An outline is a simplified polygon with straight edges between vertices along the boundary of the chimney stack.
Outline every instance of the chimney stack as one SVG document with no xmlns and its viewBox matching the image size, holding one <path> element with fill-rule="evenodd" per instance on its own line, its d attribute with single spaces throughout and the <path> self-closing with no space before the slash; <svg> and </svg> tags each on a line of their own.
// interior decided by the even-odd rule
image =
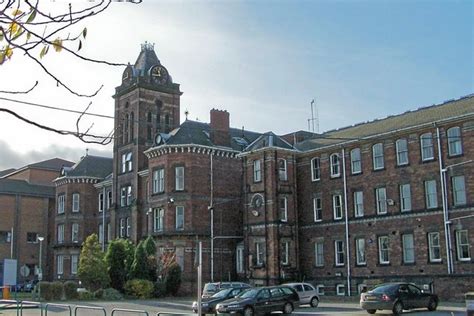
<svg viewBox="0 0 474 316">
<path fill-rule="evenodd" d="M 229 114 L 226 110 L 222 110 L 212 109 L 210 112 L 210 124 L 211 130 L 210 134 L 211 140 L 214 144 L 214 145 L 230 147 L 231 142 L 229 128 L 230 130 L 229 123 Z"/>
</svg>

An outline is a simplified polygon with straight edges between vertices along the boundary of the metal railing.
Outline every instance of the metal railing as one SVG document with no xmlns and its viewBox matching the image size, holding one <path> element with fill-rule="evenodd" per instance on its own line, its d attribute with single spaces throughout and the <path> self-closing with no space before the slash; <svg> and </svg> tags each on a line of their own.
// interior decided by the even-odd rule
<svg viewBox="0 0 474 316">
<path fill-rule="evenodd" d="M 118 308 L 114 308 L 111 313 L 111 316 L 112 316 L 117 312 L 124 313 L 128 313 L 128 314 L 132 313 L 137 314 L 144 314 L 148 316 L 149 316 L 149 313 L 146 311 L 142 310 L 124 309 Z"/>
<path fill-rule="evenodd" d="M 47 303 L 45 306 L 44 311 L 45 309 L 45 314 L 43 315 L 47 316 L 48 315 L 48 311 L 49 307 L 54 307 L 64 309 L 69 311 L 69 316 L 72 316 L 72 309 L 70 305 L 63 304 Z"/>
<path fill-rule="evenodd" d="M 102 311 L 104 316 L 108 315 L 104 307 L 92 306 L 83 306 L 79 305 L 74 307 L 74 316 L 75 316 L 79 315 L 77 313 L 78 310 L 91 310 Z"/>
</svg>

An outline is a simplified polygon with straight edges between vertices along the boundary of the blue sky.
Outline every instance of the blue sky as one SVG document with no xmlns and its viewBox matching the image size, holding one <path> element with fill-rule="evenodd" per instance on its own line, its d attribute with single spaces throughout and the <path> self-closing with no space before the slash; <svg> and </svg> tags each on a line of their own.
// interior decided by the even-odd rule
<svg viewBox="0 0 474 316">
<path fill-rule="evenodd" d="M 229 110 L 232 126 L 262 132 L 271 130 L 278 134 L 307 129 L 307 120 L 310 116 L 310 102 L 314 97 L 319 109 L 320 132 L 411 110 L 466 95 L 474 92 L 474 5 L 472 1 L 200 1 L 145 1 L 140 5 L 114 3 L 104 14 L 86 23 L 89 33 L 83 52 L 89 56 L 123 62 L 134 62 L 144 41 L 155 43 L 156 52 L 184 93 L 181 100 L 183 120 L 186 108 L 191 112 L 189 118 L 209 122 L 209 109 L 216 108 Z M 86 145 L 72 139 L 43 132 L 0 114 L 0 163 L 0 170 L 55 156 L 76 160 L 89 148 L 94 153 L 110 156 L 112 148 Z M 122 69 L 81 64 L 64 54 L 51 54 L 44 60 L 66 80 L 79 89 L 90 90 L 104 83 L 103 92 L 93 100 L 91 112 L 113 115 L 113 91 L 120 81 Z M 60 89 L 24 59 L 16 55 L 9 65 L 0 66 L 0 86 L 9 86 L 11 78 L 39 78 L 41 84 L 35 92 L 21 99 L 82 110 L 89 101 L 72 97 Z M 64 128 L 73 127 L 76 118 L 59 113 L 19 107 L 4 101 L 3 106 L 21 111 L 45 123 Z M 94 121 L 94 132 L 105 135 L 112 127 L 112 120 Z M 61 3 L 48 3 L 52 10 L 61 10 Z"/>
</svg>

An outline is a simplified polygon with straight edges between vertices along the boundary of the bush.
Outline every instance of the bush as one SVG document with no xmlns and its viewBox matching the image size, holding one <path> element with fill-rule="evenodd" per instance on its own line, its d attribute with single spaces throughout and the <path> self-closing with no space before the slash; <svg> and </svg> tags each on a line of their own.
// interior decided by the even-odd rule
<svg viewBox="0 0 474 316">
<path fill-rule="evenodd" d="M 156 281 L 154 285 L 154 297 L 159 298 L 157 297 L 162 297 L 166 295 L 166 284 L 162 281 Z"/>
<path fill-rule="evenodd" d="M 123 295 L 117 290 L 113 288 L 108 288 L 103 291 L 103 299 L 106 300 L 121 300 L 123 299 Z"/>
<path fill-rule="evenodd" d="M 97 299 L 102 299 L 103 297 L 104 291 L 103 289 L 99 289 L 97 290 L 92 294 L 94 294 L 94 298 Z"/>
<path fill-rule="evenodd" d="M 176 295 L 180 287 L 181 283 L 181 270 L 180 266 L 176 263 L 172 264 L 174 265 L 171 265 L 168 271 L 165 279 L 166 287 L 166 292 L 167 294 Z"/>
<path fill-rule="evenodd" d="M 46 301 L 51 301 L 52 299 L 52 295 L 51 288 L 52 284 L 50 282 L 42 281 L 38 283 L 40 290 L 41 299 L 43 299 Z"/>
<path fill-rule="evenodd" d="M 152 282 L 148 280 L 138 279 L 134 279 L 126 282 L 124 287 L 125 291 L 126 294 L 137 298 L 150 298 L 153 296 L 154 292 L 154 286 Z"/>
<path fill-rule="evenodd" d="M 79 299 L 82 300 L 93 300 L 94 298 L 94 294 L 86 290 L 84 291 L 82 291 L 78 293 L 79 295 Z"/>
<path fill-rule="evenodd" d="M 71 300 L 78 299 L 79 296 L 77 290 L 78 286 L 76 282 L 72 281 L 68 281 L 64 283 L 64 292 L 66 300 Z"/>
<path fill-rule="evenodd" d="M 59 281 L 56 281 L 51 284 L 51 290 L 52 300 L 61 300 L 63 297 L 64 287 L 63 283 Z"/>
</svg>

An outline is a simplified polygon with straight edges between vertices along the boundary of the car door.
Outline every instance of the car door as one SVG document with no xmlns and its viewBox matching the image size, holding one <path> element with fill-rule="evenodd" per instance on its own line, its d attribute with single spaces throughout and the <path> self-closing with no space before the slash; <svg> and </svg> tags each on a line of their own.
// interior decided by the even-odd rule
<svg viewBox="0 0 474 316">
<path fill-rule="evenodd" d="M 304 289 L 303 284 L 295 284 L 293 287 L 293 289 L 295 289 L 299 297 L 300 303 L 301 304 L 305 304 L 305 293 Z"/>
<path fill-rule="evenodd" d="M 396 294 L 399 300 L 400 301 L 401 301 L 405 309 L 413 308 L 412 307 L 412 298 L 409 290 L 407 285 L 405 284 L 401 284 L 398 288 L 398 293 Z"/>
<path fill-rule="evenodd" d="M 315 288 L 308 284 L 303 284 L 304 291 L 304 295 L 305 299 L 304 298 L 304 303 L 302 301 L 301 304 L 308 304 L 309 304 L 313 296 L 316 296 L 316 292 Z"/>
<path fill-rule="evenodd" d="M 416 308 L 425 307 L 428 305 L 427 297 L 425 296 L 419 288 L 413 285 L 409 284 L 408 289 L 410 293 L 410 299 L 412 308 Z"/>
<path fill-rule="evenodd" d="M 260 291 L 256 296 L 254 307 L 255 314 L 265 314 L 270 312 L 270 299 L 271 297 L 269 289 L 265 288 Z"/>
<path fill-rule="evenodd" d="M 270 311 L 268 312 L 278 311 L 282 310 L 285 303 L 285 295 L 281 290 L 280 288 L 276 287 L 270 289 L 271 296 Z"/>
</svg>

